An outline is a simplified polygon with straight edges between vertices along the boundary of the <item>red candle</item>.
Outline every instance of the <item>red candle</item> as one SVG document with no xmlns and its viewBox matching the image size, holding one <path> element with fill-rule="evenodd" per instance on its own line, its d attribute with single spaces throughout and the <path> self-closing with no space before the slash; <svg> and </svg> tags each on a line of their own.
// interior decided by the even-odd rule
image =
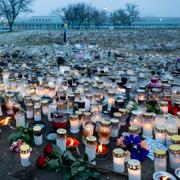
<svg viewBox="0 0 180 180">
<path fill-rule="evenodd" d="M 74 148 L 78 146 L 79 145 L 79 141 L 75 138 L 69 137 L 67 137 L 66 142 L 66 146 L 69 147 Z"/>
<path fill-rule="evenodd" d="M 97 145 L 96 149 L 96 153 L 99 155 L 104 155 L 108 153 L 108 149 L 107 146 L 106 146 L 102 144 L 98 145 Z"/>
</svg>

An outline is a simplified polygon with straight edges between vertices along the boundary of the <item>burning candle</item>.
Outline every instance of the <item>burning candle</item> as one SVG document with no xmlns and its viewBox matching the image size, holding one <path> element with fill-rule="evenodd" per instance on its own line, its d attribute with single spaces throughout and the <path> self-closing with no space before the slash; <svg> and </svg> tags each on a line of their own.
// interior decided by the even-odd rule
<svg viewBox="0 0 180 180">
<path fill-rule="evenodd" d="M 86 138 L 86 140 L 85 153 L 87 154 L 89 162 L 90 161 L 91 161 L 95 159 L 96 155 L 96 150 L 97 142 L 97 138 L 94 136 L 90 136 Z"/>
<path fill-rule="evenodd" d="M 102 156 L 106 155 L 108 153 L 108 149 L 107 146 L 106 146 L 102 144 L 96 146 L 96 151 L 97 155 Z"/>
<path fill-rule="evenodd" d="M 75 95 L 74 94 L 70 94 L 68 97 L 67 104 L 67 112 L 70 114 L 72 114 L 74 109 L 74 101 Z"/>
<path fill-rule="evenodd" d="M 21 164 L 23 167 L 27 167 L 31 164 L 30 157 L 30 146 L 26 144 L 24 144 L 20 146 L 20 152 Z"/>
<path fill-rule="evenodd" d="M 141 119 L 142 112 L 138 110 L 133 110 L 132 113 L 130 121 L 130 125 L 132 126 L 136 126 L 139 127 L 140 130 L 142 126 L 142 117 Z"/>
<path fill-rule="evenodd" d="M 71 115 L 70 118 L 70 132 L 74 134 L 78 133 L 79 132 L 80 122 L 78 116 L 79 115 Z"/>
<path fill-rule="evenodd" d="M 126 155 L 125 151 L 120 148 L 117 148 L 113 150 L 113 168 L 115 172 L 120 173 L 124 172 L 125 170 L 125 159 Z"/>
<path fill-rule="evenodd" d="M 166 146 L 168 147 L 172 144 L 171 140 L 171 136 L 179 134 L 178 133 L 176 129 L 167 129 L 166 134 Z"/>
<path fill-rule="evenodd" d="M 180 167 L 180 145 L 170 145 L 169 148 L 169 154 L 170 162 L 170 166 L 172 169 L 176 169 L 176 168 Z"/>
<path fill-rule="evenodd" d="M 61 154 L 61 155 L 64 154 L 65 150 L 66 152 L 66 145 L 67 131 L 65 129 L 59 128 L 61 129 L 57 129 L 57 134 L 56 145 L 60 148 Z"/>
<path fill-rule="evenodd" d="M 49 114 L 48 113 L 48 109 L 49 111 L 48 106 L 48 100 L 42 100 L 42 113 L 45 115 Z"/>
<path fill-rule="evenodd" d="M 154 170 L 157 171 L 166 171 L 166 166 L 167 162 L 165 161 L 167 161 L 166 157 L 167 157 L 166 151 L 161 149 L 156 149 L 154 152 L 155 159 L 154 160 Z"/>
<path fill-rule="evenodd" d="M 34 120 L 37 121 L 41 121 L 41 106 L 39 104 L 35 104 L 34 109 Z"/>
<path fill-rule="evenodd" d="M 3 82 L 5 86 L 8 86 L 9 84 L 9 78 L 10 74 L 8 70 L 3 70 Z"/>
<path fill-rule="evenodd" d="M 99 138 L 99 142 L 103 144 L 109 144 L 109 141 L 111 133 L 110 123 L 112 122 L 108 121 L 107 121 L 103 119 L 100 121 L 100 126 L 98 132 Z"/>
<path fill-rule="evenodd" d="M 112 118 L 111 121 L 111 128 L 112 126 L 111 133 L 111 137 L 116 138 L 114 137 L 118 137 L 120 127 L 119 120 L 119 119 Z"/>
<path fill-rule="evenodd" d="M 67 137 L 66 142 L 66 146 L 69 148 L 74 148 L 78 146 L 79 145 L 79 141 L 75 138 L 69 137 Z"/>
<path fill-rule="evenodd" d="M 139 161 L 134 159 L 130 159 L 128 162 L 128 166 L 127 164 L 128 168 L 128 179 L 131 180 L 141 180 L 141 165 Z"/>
<path fill-rule="evenodd" d="M 152 138 L 153 137 L 153 133 L 152 135 L 153 131 L 153 114 L 151 113 L 145 113 L 143 116 L 143 138 Z"/>
<path fill-rule="evenodd" d="M 119 110 L 120 115 L 121 113 L 120 122 L 121 127 L 122 126 L 126 126 L 127 114 L 128 116 L 127 112 L 127 109 L 121 108 Z"/>
<path fill-rule="evenodd" d="M 31 103 L 27 103 L 26 106 L 26 115 L 27 119 L 33 119 L 33 112 L 34 114 L 33 109 L 33 104 Z"/>
<path fill-rule="evenodd" d="M 1 104 L 0 105 L 0 116 L 4 115 L 3 114 Z"/>
<path fill-rule="evenodd" d="M 166 101 L 161 101 L 160 104 L 160 110 L 164 113 L 166 113 L 164 114 L 168 113 L 168 102 Z"/>
<path fill-rule="evenodd" d="M 160 143 L 163 144 L 165 144 L 166 136 L 166 129 L 162 127 L 156 127 L 155 130 L 155 140 Z"/>
<path fill-rule="evenodd" d="M 112 106 L 114 105 L 115 101 L 115 95 L 114 91 L 109 91 L 108 94 L 108 110 L 110 111 Z"/>
<path fill-rule="evenodd" d="M 15 117 L 16 119 L 16 127 L 25 127 L 25 114 L 23 112 L 19 111 L 20 112 L 17 112 Z"/>
<path fill-rule="evenodd" d="M 37 125 L 33 127 L 34 141 L 35 145 L 40 146 L 38 145 L 42 145 L 43 141 L 42 134 L 42 128 L 38 125 Z"/>
<path fill-rule="evenodd" d="M 8 117 L 7 118 L 0 120 L 0 126 L 5 126 L 10 124 L 10 119 L 12 118 Z"/>
<path fill-rule="evenodd" d="M 6 96 L 6 103 L 7 113 L 10 115 L 14 114 L 13 113 L 13 100 L 14 94 L 10 93 L 9 92 Z"/>
</svg>

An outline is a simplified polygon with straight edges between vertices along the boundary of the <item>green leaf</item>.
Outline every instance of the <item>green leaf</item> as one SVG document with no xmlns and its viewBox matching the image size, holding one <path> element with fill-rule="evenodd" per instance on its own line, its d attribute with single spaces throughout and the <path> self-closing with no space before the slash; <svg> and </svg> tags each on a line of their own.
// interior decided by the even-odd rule
<svg viewBox="0 0 180 180">
<path fill-rule="evenodd" d="M 80 167 L 82 163 L 78 161 L 76 161 L 72 163 L 71 168 L 76 168 Z"/>
<path fill-rule="evenodd" d="M 85 162 L 88 161 L 88 155 L 85 153 L 83 157 L 83 159 Z"/>
<path fill-rule="evenodd" d="M 77 174 L 78 174 L 78 172 L 77 168 L 71 168 L 71 175 L 74 176 Z"/>
<path fill-rule="evenodd" d="M 59 167 L 60 165 L 58 159 L 51 159 L 53 160 L 49 160 L 47 163 L 50 169 L 55 169 Z"/>
<path fill-rule="evenodd" d="M 80 174 L 79 172 L 79 177 L 80 175 L 79 180 L 85 180 L 89 178 L 90 176 L 90 174 L 85 172 L 81 172 Z"/>
<path fill-rule="evenodd" d="M 53 144 L 52 145 L 53 149 L 53 153 L 52 154 L 57 157 L 60 157 L 61 156 L 61 152 L 58 146 L 57 146 Z"/>
<path fill-rule="evenodd" d="M 31 139 L 30 135 L 28 134 L 24 134 L 22 137 L 23 140 L 27 143 L 29 143 Z"/>
<path fill-rule="evenodd" d="M 77 170 L 80 172 L 87 170 L 86 169 L 86 167 L 84 166 L 80 166 Z"/>
<path fill-rule="evenodd" d="M 100 173 L 96 171 L 92 171 L 91 173 L 91 177 L 93 177 L 95 179 L 100 179 L 101 178 L 101 174 Z"/>
<path fill-rule="evenodd" d="M 21 138 L 22 134 L 22 132 L 16 132 L 18 133 L 13 133 L 9 135 L 8 140 L 13 141 L 15 141 Z"/>
<path fill-rule="evenodd" d="M 69 160 L 73 161 L 77 161 L 76 160 L 73 156 L 71 152 L 67 150 L 65 154 L 65 156 L 67 156 Z"/>
</svg>

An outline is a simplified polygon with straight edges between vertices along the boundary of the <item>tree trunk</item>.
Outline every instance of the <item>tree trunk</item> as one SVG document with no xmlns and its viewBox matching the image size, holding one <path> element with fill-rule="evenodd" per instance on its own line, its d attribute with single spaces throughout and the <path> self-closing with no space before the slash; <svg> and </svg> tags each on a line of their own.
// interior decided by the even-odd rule
<svg viewBox="0 0 180 180">
<path fill-rule="evenodd" d="M 13 30 L 13 24 L 15 23 L 12 22 L 7 23 L 9 24 L 9 29 L 11 33 Z"/>
</svg>

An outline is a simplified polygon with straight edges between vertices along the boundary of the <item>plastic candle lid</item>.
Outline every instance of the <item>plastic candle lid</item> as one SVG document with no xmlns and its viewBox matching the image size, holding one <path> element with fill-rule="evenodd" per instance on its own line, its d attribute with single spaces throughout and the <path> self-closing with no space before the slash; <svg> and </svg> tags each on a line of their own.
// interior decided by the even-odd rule
<svg viewBox="0 0 180 180">
<path fill-rule="evenodd" d="M 119 158 L 127 156 L 126 155 L 125 151 L 124 150 L 120 148 L 117 148 L 113 150 L 113 156 Z"/>
<path fill-rule="evenodd" d="M 180 154 L 180 145 L 170 145 L 169 147 L 169 151 L 174 154 Z"/>
<path fill-rule="evenodd" d="M 155 157 L 160 158 L 165 158 L 166 156 L 166 151 L 162 149 L 156 149 L 154 152 Z"/>
<path fill-rule="evenodd" d="M 128 162 L 128 167 L 131 169 L 136 170 L 140 168 L 141 166 L 140 161 L 139 161 L 135 159 L 130 159 Z"/>
<path fill-rule="evenodd" d="M 94 136 L 90 136 L 86 138 L 87 145 L 88 144 L 92 144 L 90 145 L 96 144 L 97 138 Z"/>
<path fill-rule="evenodd" d="M 178 143 L 179 145 L 180 141 L 180 135 L 175 135 L 171 136 L 171 139 L 172 143 Z"/>
<path fill-rule="evenodd" d="M 113 114 L 115 117 L 121 117 L 122 115 L 123 114 L 117 112 Z"/>
<path fill-rule="evenodd" d="M 122 114 L 126 114 L 127 113 L 127 109 L 121 108 L 120 107 L 119 112 Z"/>
<path fill-rule="evenodd" d="M 111 124 L 115 125 L 119 123 L 119 119 L 113 118 L 111 120 Z"/>
<path fill-rule="evenodd" d="M 38 132 L 40 132 L 42 128 L 38 125 L 37 125 L 33 127 L 33 131 Z"/>
<path fill-rule="evenodd" d="M 68 134 L 66 133 L 68 132 L 64 129 L 62 128 L 60 128 L 58 129 L 57 130 L 57 134 L 62 135 Z"/>
<path fill-rule="evenodd" d="M 25 153 L 29 151 L 30 150 L 30 146 L 26 144 L 20 146 L 20 151 L 23 153 Z"/>
</svg>

